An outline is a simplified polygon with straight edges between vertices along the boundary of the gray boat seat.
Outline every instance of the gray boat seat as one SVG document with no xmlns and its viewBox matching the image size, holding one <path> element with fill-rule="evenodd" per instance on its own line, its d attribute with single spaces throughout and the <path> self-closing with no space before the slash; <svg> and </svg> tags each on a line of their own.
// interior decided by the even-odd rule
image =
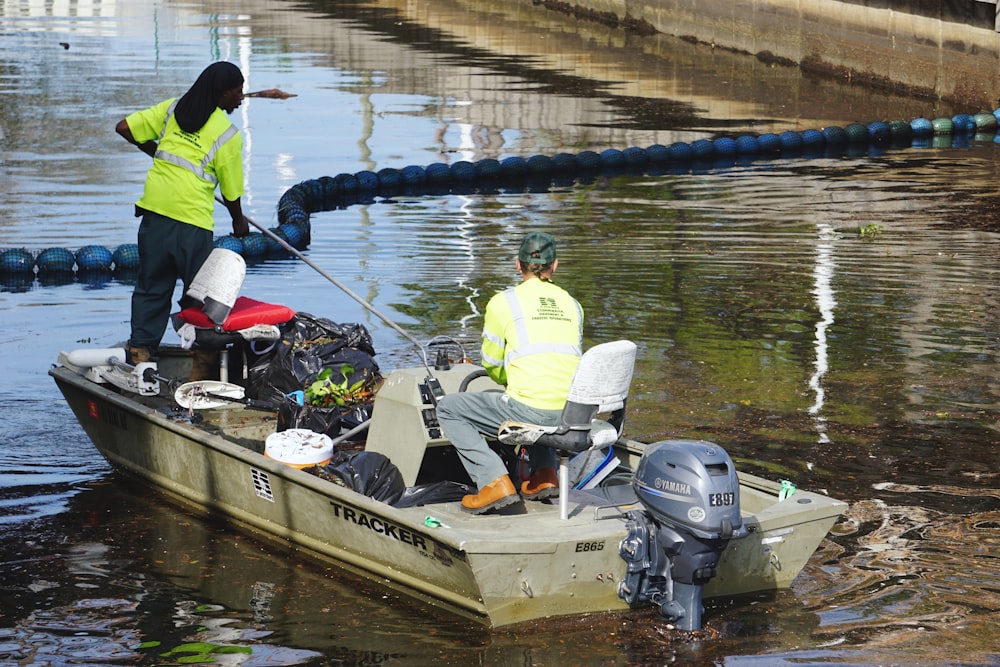
<svg viewBox="0 0 1000 667">
<path fill-rule="evenodd" d="M 566 519 L 569 486 L 568 462 L 569 454 L 612 446 L 621 436 L 624 424 L 626 404 L 634 369 L 637 347 L 632 341 L 621 340 L 595 345 L 584 353 L 574 376 L 559 425 L 547 426 L 505 421 L 498 430 L 498 439 L 503 443 L 516 446 L 538 445 L 551 447 L 560 451 L 560 465 L 559 476 L 561 515 Z M 608 414 L 607 419 L 597 419 L 598 414 Z"/>
</svg>

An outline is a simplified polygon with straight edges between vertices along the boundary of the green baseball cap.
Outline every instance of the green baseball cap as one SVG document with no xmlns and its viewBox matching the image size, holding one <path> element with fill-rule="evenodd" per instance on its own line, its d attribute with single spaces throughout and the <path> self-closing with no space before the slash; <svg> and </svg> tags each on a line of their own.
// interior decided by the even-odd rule
<svg viewBox="0 0 1000 667">
<path fill-rule="evenodd" d="M 556 258 L 556 242 L 554 237 L 544 232 L 530 232 L 524 238 L 519 249 L 518 258 L 522 263 L 547 265 L 552 263 Z"/>
</svg>

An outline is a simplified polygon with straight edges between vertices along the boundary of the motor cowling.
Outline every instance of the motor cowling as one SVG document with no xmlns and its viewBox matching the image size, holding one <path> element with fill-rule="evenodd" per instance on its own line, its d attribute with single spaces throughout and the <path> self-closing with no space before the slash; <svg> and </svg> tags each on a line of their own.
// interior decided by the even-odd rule
<svg viewBox="0 0 1000 667">
<path fill-rule="evenodd" d="M 620 554 L 627 564 L 627 571 L 619 586 L 619 596 L 632 606 L 646 602 L 657 604 L 662 615 L 683 630 L 701 629 L 702 588 L 715 575 L 719 558 L 731 539 L 746 536 L 747 530 L 740 515 L 738 478 L 732 461 L 723 448 L 708 441 L 668 440 L 648 445 L 635 471 L 633 488 L 644 509 L 628 512 L 627 534 L 620 544 Z"/>
</svg>

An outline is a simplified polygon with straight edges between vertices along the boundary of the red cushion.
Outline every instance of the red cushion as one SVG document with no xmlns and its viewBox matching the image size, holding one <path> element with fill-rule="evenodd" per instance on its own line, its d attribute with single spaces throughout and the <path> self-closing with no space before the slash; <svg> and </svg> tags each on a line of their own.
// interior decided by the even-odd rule
<svg viewBox="0 0 1000 667">
<path fill-rule="evenodd" d="M 226 331 L 237 331 L 248 328 L 258 324 L 275 325 L 286 322 L 296 315 L 295 311 L 283 305 L 271 304 L 241 296 L 237 298 L 229 315 L 221 328 Z M 190 307 L 180 311 L 179 316 L 184 322 L 189 323 L 196 327 L 214 328 L 214 324 L 199 307 Z"/>
</svg>

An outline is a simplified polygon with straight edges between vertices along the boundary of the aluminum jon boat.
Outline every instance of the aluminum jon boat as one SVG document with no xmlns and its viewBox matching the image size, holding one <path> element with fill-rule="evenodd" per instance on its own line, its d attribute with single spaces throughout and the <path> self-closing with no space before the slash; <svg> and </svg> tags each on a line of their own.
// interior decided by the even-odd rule
<svg viewBox="0 0 1000 667">
<path fill-rule="evenodd" d="M 847 505 L 843 502 L 737 471 L 723 449 L 709 442 L 681 440 L 642 444 L 621 436 L 620 423 L 606 446 L 583 453 L 603 452 L 600 480 L 585 468 L 567 476 L 576 458 L 560 470 L 563 491 L 559 499 L 515 504 L 501 513 L 470 516 L 454 500 L 401 508 L 376 500 L 316 473 L 318 468 L 289 465 L 266 454 L 266 441 L 277 429 L 276 413 L 240 402 L 237 398 L 179 408 L 173 378 L 186 378 L 190 362 L 187 351 L 166 347 L 157 362 L 127 366 L 121 350 L 87 350 L 64 353 L 49 372 L 95 447 L 116 469 L 147 482 L 195 510 L 221 516 L 248 533 L 279 542 L 367 577 L 432 605 L 494 628 L 549 616 L 592 613 L 656 605 L 666 621 L 688 631 L 702 628 L 702 599 L 789 587 Z M 357 451 L 379 452 L 395 465 L 407 486 L 444 481 L 462 473 L 456 455 L 437 427 L 434 408 L 438 392 L 497 390 L 496 386 L 471 363 L 428 364 L 391 371 L 376 395 L 367 434 Z M 563 451 L 562 462 L 579 455 Z"/>
</svg>

